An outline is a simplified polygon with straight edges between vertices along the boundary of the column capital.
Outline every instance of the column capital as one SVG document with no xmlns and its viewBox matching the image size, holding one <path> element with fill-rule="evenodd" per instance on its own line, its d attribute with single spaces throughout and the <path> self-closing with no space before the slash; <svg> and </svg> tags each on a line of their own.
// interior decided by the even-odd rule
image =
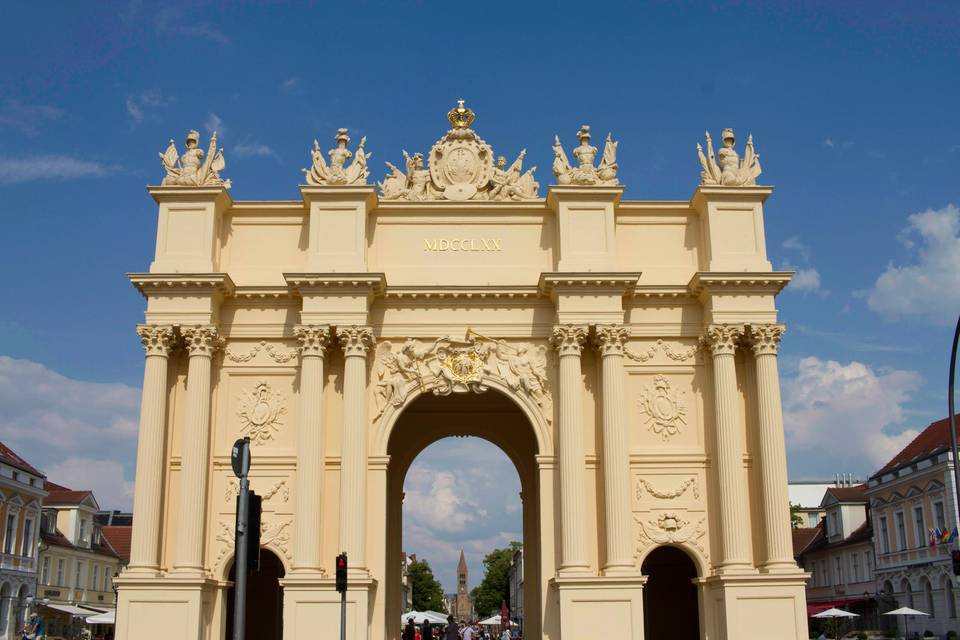
<svg viewBox="0 0 960 640">
<path fill-rule="evenodd" d="M 751 324 L 746 326 L 746 336 L 749 341 L 749 344 L 755 356 L 766 355 L 776 355 L 778 351 L 781 339 L 786 330 L 785 324 Z"/>
<path fill-rule="evenodd" d="M 325 351 L 329 345 L 331 338 L 331 331 L 329 325 L 310 325 L 298 325 L 294 327 L 294 333 L 299 343 L 299 351 L 302 356 L 316 356 L 323 357 Z"/>
<path fill-rule="evenodd" d="M 621 324 L 603 324 L 601 325 L 596 325 L 595 332 L 594 345 L 602 356 L 613 355 L 624 355 L 625 345 L 629 337 L 629 330 Z"/>
<path fill-rule="evenodd" d="M 175 337 L 173 327 L 169 325 L 138 325 L 136 329 L 137 334 L 140 338 L 143 347 L 147 356 L 152 356 L 156 355 L 165 357 L 168 356 L 175 344 Z"/>
<path fill-rule="evenodd" d="M 337 334 L 342 348 L 346 357 L 354 356 L 365 357 L 374 344 L 372 328 L 364 326 L 353 325 L 348 327 L 338 327 Z"/>
<path fill-rule="evenodd" d="M 701 344 L 711 352 L 713 356 L 724 355 L 734 355 L 738 343 L 744 332 L 744 325 L 715 324 L 707 327 L 700 339 Z"/>
<path fill-rule="evenodd" d="M 224 339 L 218 335 L 218 328 L 214 325 L 196 325 L 191 327 L 185 327 L 181 328 L 181 334 L 184 340 L 184 345 L 191 357 L 196 356 L 205 356 L 210 357 L 223 345 Z"/>
<path fill-rule="evenodd" d="M 558 352 L 560 356 L 574 355 L 579 356 L 586 339 L 587 333 L 587 327 L 581 325 L 565 324 L 554 328 L 551 337 L 551 342 Z"/>
</svg>

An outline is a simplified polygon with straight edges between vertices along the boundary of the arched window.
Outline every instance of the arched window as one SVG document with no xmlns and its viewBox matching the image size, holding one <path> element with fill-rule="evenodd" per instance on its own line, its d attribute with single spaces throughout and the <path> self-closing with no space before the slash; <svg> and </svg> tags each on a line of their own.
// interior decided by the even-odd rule
<svg viewBox="0 0 960 640">
<path fill-rule="evenodd" d="M 926 598 L 927 612 L 931 617 L 935 617 L 936 615 L 934 603 L 933 591 L 931 583 L 929 579 L 925 579 L 923 587 Z"/>
<path fill-rule="evenodd" d="M 905 596 L 906 606 L 909 606 L 911 608 L 915 608 L 915 606 L 912 589 L 908 581 L 904 579 L 901 584 L 901 589 Z"/>
<path fill-rule="evenodd" d="M 952 579 L 948 577 L 945 582 L 945 595 L 949 616 L 951 618 L 956 618 L 957 616 L 956 597 L 953 586 Z"/>
</svg>

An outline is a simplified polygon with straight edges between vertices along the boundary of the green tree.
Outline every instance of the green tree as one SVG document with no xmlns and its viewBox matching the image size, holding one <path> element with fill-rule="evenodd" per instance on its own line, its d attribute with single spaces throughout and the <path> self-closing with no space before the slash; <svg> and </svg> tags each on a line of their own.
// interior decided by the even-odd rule
<svg viewBox="0 0 960 640">
<path fill-rule="evenodd" d="M 481 618 L 486 618 L 499 611 L 503 600 L 509 601 L 509 570 L 514 552 L 522 546 L 519 542 L 513 541 L 508 548 L 497 549 L 488 554 L 483 561 L 484 567 L 484 576 L 482 582 L 470 593 L 477 615 Z"/>
<path fill-rule="evenodd" d="M 441 585 L 432 572 L 427 560 L 418 560 L 409 563 L 407 570 L 412 592 L 412 603 L 414 610 L 420 611 L 429 610 L 443 612 L 446 608 Z"/>
<path fill-rule="evenodd" d="M 790 509 L 791 524 L 792 528 L 798 528 L 802 527 L 804 523 L 801 515 L 799 512 L 802 506 L 789 503 Z"/>
</svg>

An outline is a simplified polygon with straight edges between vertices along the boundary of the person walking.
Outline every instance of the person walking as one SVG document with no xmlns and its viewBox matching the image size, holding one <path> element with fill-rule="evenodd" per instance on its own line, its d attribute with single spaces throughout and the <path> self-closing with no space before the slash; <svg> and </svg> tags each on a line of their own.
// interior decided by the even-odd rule
<svg viewBox="0 0 960 640">
<path fill-rule="evenodd" d="M 452 615 L 448 615 L 446 628 L 444 640 L 460 640 L 459 631 L 458 625 L 456 624 L 454 616 Z"/>
<path fill-rule="evenodd" d="M 471 623 L 465 626 L 463 630 L 462 636 L 462 640 L 474 640 L 475 632 L 472 621 Z"/>
<path fill-rule="evenodd" d="M 421 640 L 433 640 L 433 631 L 432 626 L 428 618 L 424 618 L 421 628 Z"/>
<path fill-rule="evenodd" d="M 507 627 L 503 629 L 503 630 L 500 637 L 500 640 L 511 640 L 511 632 L 509 628 L 510 627 Z"/>
<path fill-rule="evenodd" d="M 402 640 L 416 640 L 416 629 L 415 620 L 413 616 L 407 618 L 407 623 L 403 631 L 402 636 Z"/>
</svg>

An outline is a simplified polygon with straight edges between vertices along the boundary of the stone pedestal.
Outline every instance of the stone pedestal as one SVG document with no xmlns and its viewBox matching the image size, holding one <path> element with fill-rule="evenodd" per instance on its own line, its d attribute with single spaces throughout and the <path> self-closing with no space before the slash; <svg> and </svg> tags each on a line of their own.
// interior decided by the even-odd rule
<svg viewBox="0 0 960 640">
<path fill-rule="evenodd" d="M 159 206 L 155 257 L 150 266 L 150 273 L 211 273 L 217 271 L 220 240 L 219 235 L 223 214 L 232 206 L 232 200 L 225 187 L 150 187 L 149 192 Z"/>
<path fill-rule="evenodd" d="M 168 575 L 162 578 L 139 578 L 125 574 L 113 580 L 119 589 L 116 625 L 116 638 L 124 640 L 138 640 L 142 638 L 176 638 L 186 640 L 208 640 L 207 635 L 211 620 L 218 583 L 211 579 L 200 577 L 179 577 Z"/>
<path fill-rule="evenodd" d="M 564 640 L 574 640 L 594 638 L 599 635 L 626 640 L 644 640 L 643 591 L 647 578 L 639 575 L 634 577 L 558 577 L 551 581 L 551 588 L 559 599 L 560 611 L 560 637 Z"/>
<path fill-rule="evenodd" d="M 336 591 L 334 579 L 299 578 L 295 576 L 289 576 L 280 580 L 283 591 L 283 618 L 284 640 L 314 640 L 319 637 L 339 638 L 341 595 Z M 348 582 L 346 640 L 381 640 L 369 634 L 369 614 L 377 587 L 377 581 L 370 579 L 351 578 Z"/>
<path fill-rule="evenodd" d="M 806 574 L 797 572 L 789 576 L 766 575 L 762 574 L 712 577 L 705 580 L 701 598 L 712 611 L 707 628 L 701 630 L 702 637 L 732 640 L 766 640 L 773 638 L 780 640 L 804 640 L 808 639 L 805 588 Z"/>
<path fill-rule="evenodd" d="M 374 186 L 366 186 L 301 186 L 301 193 L 309 212 L 307 270 L 319 272 L 362 272 L 367 270 L 367 213 L 376 206 L 377 199 Z"/>
</svg>

